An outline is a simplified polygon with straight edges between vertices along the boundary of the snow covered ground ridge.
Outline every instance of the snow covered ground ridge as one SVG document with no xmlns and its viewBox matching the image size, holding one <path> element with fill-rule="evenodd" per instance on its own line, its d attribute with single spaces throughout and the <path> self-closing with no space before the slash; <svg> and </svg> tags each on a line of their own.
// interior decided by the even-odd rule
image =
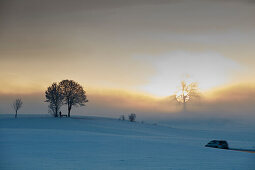
<svg viewBox="0 0 255 170">
<path fill-rule="evenodd" d="M 186 170 L 195 169 L 234 169 L 238 170 L 242 169 L 255 170 L 255 154 L 242 152 L 210 148 L 203 147 L 207 142 L 214 139 L 223 139 L 229 142 L 230 147 L 253 148 L 255 143 L 255 134 L 249 131 L 232 131 L 227 129 L 207 130 L 174 128 L 172 125 L 164 126 L 156 124 L 122 121 L 116 119 L 84 116 L 80 117 L 66 118 L 54 118 L 49 116 L 35 115 L 19 115 L 18 119 L 14 119 L 12 115 L 0 115 L 0 169 L 17 169 L 21 170 L 38 169 L 118 169 L 178 169 Z"/>
</svg>

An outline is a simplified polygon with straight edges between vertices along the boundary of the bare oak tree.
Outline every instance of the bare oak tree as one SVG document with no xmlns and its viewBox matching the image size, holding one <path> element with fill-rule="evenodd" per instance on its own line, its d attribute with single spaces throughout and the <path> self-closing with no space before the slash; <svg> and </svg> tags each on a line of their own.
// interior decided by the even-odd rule
<svg viewBox="0 0 255 170">
<path fill-rule="evenodd" d="M 86 93 L 82 86 L 76 82 L 72 80 L 62 80 L 59 84 L 64 97 L 64 103 L 67 104 L 68 110 L 68 117 L 70 117 L 70 113 L 72 108 L 72 106 L 85 106 L 85 103 L 88 102 L 86 95 Z"/>
<path fill-rule="evenodd" d="M 49 112 L 55 116 L 53 117 L 58 117 L 58 113 L 60 109 L 60 108 L 63 104 L 63 101 L 64 97 L 61 90 L 60 86 L 56 83 L 54 83 L 50 86 L 49 86 L 45 92 L 46 101 L 44 102 L 49 102 Z"/>
<path fill-rule="evenodd" d="M 186 111 L 186 103 L 192 100 L 194 97 L 198 97 L 199 96 L 198 87 L 197 83 L 193 83 L 195 82 L 188 84 L 187 82 L 183 81 L 182 80 L 181 85 L 179 92 L 176 95 L 176 99 L 178 102 L 183 104 L 183 110 Z"/>
<path fill-rule="evenodd" d="M 17 99 L 13 102 L 12 106 L 15 111 L 15 118 L 17 118 L 17 114 L 18 110 L 22 107 L 23 103 L 21 99 L 19 99 L 21 98 Z"/>
</svg>

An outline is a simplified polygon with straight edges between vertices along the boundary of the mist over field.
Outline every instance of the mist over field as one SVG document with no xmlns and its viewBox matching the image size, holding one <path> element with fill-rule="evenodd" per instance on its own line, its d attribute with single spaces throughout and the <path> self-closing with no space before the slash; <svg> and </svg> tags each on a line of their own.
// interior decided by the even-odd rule
<svg viewBox="0 0 255 170">
<path fill-rule="evenodd" d="M 233 121 L 245 123 L 252 123 L 255 118 L 253 102 L 255 104 L 255 99 L 252 97 L 255 92 L 254 88 L 251 86 L 235 86 L 231 88 L 215 90 L 212 94 L 205 94 L 187 105 L 187 112 L 183 112 L 182 105 L 175 100 L 175 96 L 171 96 L 159 98 L 147 95 L 124 92 L 120 91 L 109 91 L 102 93 L 88 93 L 89 103 L 84 107 L 74 107 L 72 111 L 74 115 L 90 115 L 117 118 L 121 115 L 127 115 L 131 113 L 135 113 L 138 115 L 137 119 L 141 121 L 144 120 L 155 121 L 179 119 L 185 120 L 196 123 L 200 121 L 203 123 L 209 122 L 214 120 L 220 122 L 229 121 Z M 16 96 L 21 96 L 24 102 L 24 106 L 19 113 L 28 114 L 48 114 L 48 108 L 45 99 L 44 92 L 41 93 L 20 95 L 15 94 L 11 95 L 7 94 L 2 94 L 0 97 L 0 113 L 5 114 L 13 114 L 13 111 L 10 105 Z M 63 113 L 67 112 L 66 106 L 62 106 L 61 109 Z"/>
</svg>

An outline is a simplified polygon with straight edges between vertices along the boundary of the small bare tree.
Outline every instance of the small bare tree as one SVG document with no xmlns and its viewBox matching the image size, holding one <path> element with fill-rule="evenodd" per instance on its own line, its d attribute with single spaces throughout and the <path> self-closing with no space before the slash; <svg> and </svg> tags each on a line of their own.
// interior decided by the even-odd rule
<svg viewBox="0 0 255 170">
<path fill-rule="evenodd" d="M 129 120 L 130 122 L 134 122 L 136 118 L 136 114 L 135 113 L 131 113 L 129 116 Z"/>
<path fill-rule="evenodd" d="M 17 99 L 13 102 L 12 106 L 15 111 L 15 118 L 17 118 L 17 114 L 19 109 L 22 107 L 23 103 L 21 99 L 19 99 L 21 98 Z"/>
<path fill-rule="evenodd" d="M 72 106 L 85 106 L 85 103 L 88 102 L 87 98 L 86 93 L 82 86 L 76 82 L 72 80 L 64 80 L 59 83 L 59 84 L 64 97 L 64 104 L 67 104 L 68 110 L 68 117 L 70 117 L 70 111 L 71 113 Z"/>
<path fill-rule="evenodd" d="M 194 97 L 198 97 L 199 96 L 198 87 L 197 83 L 193 83 L 195 82 L 188 84 L 187 82 L 183 81 L 182 80 L 181 85 L 179 92 L 176 95 L 176 99 L 178 102 L 183 104 L 183 110 L 186 111 L 186 103 L 192 100 Z"/>
<path fill-rule="evenodd" d="M 49 107 L 49 113 L 53 114 L 55 116 L 53 117 L 58 117 L 58 113 L 60 109 L 60 108 L 63 104 L 63 101 L 64 97 L 61 90 L 60 86 L 56 83 L 53 83 L 52 85 L 48 87 L 48 88 L 45 92 L 46 101 L 44 102 L 49 102 L 49 104 L 48 109 Z"/>
</svg>

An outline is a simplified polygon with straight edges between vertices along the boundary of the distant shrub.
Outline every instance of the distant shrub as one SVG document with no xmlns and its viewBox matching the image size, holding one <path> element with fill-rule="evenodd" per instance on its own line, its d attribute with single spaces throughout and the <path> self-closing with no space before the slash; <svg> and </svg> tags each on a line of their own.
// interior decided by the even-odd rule
<svg viewBox="0 0 255 170">
<path fill-rule="evenodd" d="M 121 115 L 119 119 L 120 120 L 125 120 L 125 116 L 123 115 Z"/>
<path fill-rule="evenodd" d="M 135 113 L 131 113 L 129 116 L 129 120 L 130 122 L 134 122 L 136 118 L 136 114 Z"/>
</svg>

